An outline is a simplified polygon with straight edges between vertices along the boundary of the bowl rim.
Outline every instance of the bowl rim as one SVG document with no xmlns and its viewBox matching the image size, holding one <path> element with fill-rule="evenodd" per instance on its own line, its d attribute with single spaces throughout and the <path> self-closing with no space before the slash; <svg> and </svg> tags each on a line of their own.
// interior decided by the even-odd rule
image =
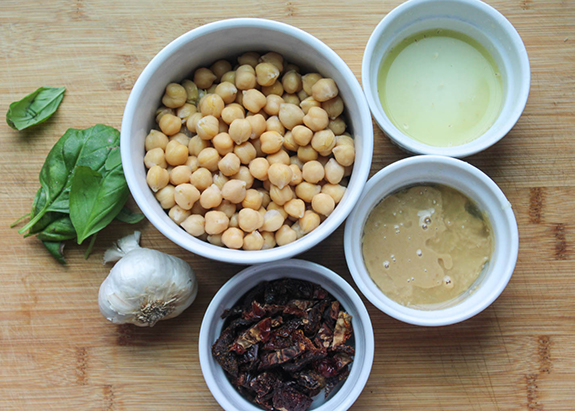
<svg viewBox="0 0 575 411">
<path fill-rule="evenodd" d="M 339 227 L 352 210 L 360 196 L 369 174 L 373 152 L 373 129 L 370 110 L 362 89 L 356 77 L 349 67 L 339 55 L 323 42 L 311 34 L 288 24 L 262 18 L 234 18 L 212 22 L 186 32 L 165 46 L 146 66 L 136 81 L 129 95 L 124 112 L 121 128 L 121 153 L 125 176 L 131 193 L 141 210 L 150 222 L 166 237 L 180 246 L 198 255 L 219 261 L 238 264 L 252 264 L 268 262 L 291 257 L 309 249 L 325 239 Z M 362 115 L 357 124 L 366 124 L 361 129 L 363 157 L 356 160 L 353 172 L 356 184 L 347 188 L 345 200 L 339 203 L 334 211 L 316 230 L 292 243 L 271 249 L 254 251 L 236 250 L 215 246 L 192 236 L 184 242 L 179 240 L 175 231 L 163 223 L 152 208 L 143 198 L 143 188 L 139 186 L 134 171 L 134 165 L 131 160 L 129 142 L 131 138 L 133 116 L 143 91 L 161 65 L 184 45 L 207 34 L 217 31 L 231 29 L 236 27 L 266 28 L 277 31 L 306 42 L 321 55 L 326 56 L 345 79 L 358 105 L 358 112 Z"/>
<path fill-rule="evenodd" d="M 413 8 L 429 2 L 437 2 L 438 0 L 408 0 L 390 11 L 377 25 L 371 34 L 364 50 L 361 72 L 363 89 L 373 116 L 380 129 L 396 144 L 402 148 L 414 154 L 431 155 L 441 155 L 459 158 L 470 156 L 484 150 L 500 141 L 516 125 L 526 106 L 530 89 L 531 77 L 530 64 L 526 48 L 517 30 L 503 14 L 490 5 L 479 0 L 439 0 L 444 2 L 461 3 L 473 8 L 479 9 L 488 14 L 505 30 L 518 54 L 521 79 L 521 83 L 518 95 L 514 105 L 507 114 L 507 120 L 501 124 L 496 132 L 490 132 L 491 128 L 475 139 L 465 144 L 449 147 L 432 146 L 416 140 L 406 135 L 392 123 L 382 109 L 376 94 L 377 85 L 371 82 L 370 68 L 377 42 L 383 35 L 389 24 L 402 15 L 409 12 Z M 484 138 L 487 134 L 488 138 Z"/>
<path fill-rule="evenodd" d="M 311 271 L 319 277 L 310 278 L 308 281 L 324 286 L 320 280 L 327 279 L 335 283 L 338 293 L 344 294 L 351 300 L 353 307 L 358 314 L 365 333 L 362 337 L 365 343 L 365 351 L 362 363 L 357 364 L 361 369 L 357 380 L 348 395 L 334 408 L 334 404 L 329 403 L 336 397 L 337 393 L 316 410 L 321 411 L 344 411 L 351 407 L 362 392 L 368 380 L 374 360 L 375 348 L 374 332 L 370 316 L 360 296 L 344 278 L 328 268 L 313 262 L 297 259 L 285 259 L 274 262 L 249 266 L 236 274 L 221 287 L 212 299 L 205 312 L 200 329 L 198 347 L 200 365 L 205 382 L 216 401 L 227 411 L 240 411 L 226 396 L 224 391 L 220 387 L 212 374 L 209 362 L 213 342 L 209 340 L 209 326 L 217 318 L 218 312 L 221 308 L 223 298 L 238 285 L 255 278 L 254 286 L 260 282 L 257 277 L 260 273 L 282 267 L 292 269 L 295 273 L 299 268 Z M 353 382 L 349 379 L 344 382 L 340 390 L 347 384 Z M 236 301 L 225 303 L 226 307 Z M 282 277 L 292 277 L 288 274 Z"/>
<path fill-rule="evenodd" d="M 354 252 L 353 244 L 361 240 L 355 237 L 358 227 L 363 228 L 361 222 L 363 215 L 359 215 L 359 207 L 353 211 L 346 222 L 344 234 L 344 249 L 347 264 L 354 281 L 364 296 L 381 311 L 396 319 L 410 324 L 422 326 L 443 326 L 458 323 L 470 318 L 481 312 L 494 302 L 501 294 L 506 287 L 514 271 L 518 255 L 519 237 L 517 222 L 510 204 L 502 191 L 493 180 L 479 169 L 464 161 L 447 156 L 429 155 L 419 155 L 397 161 L 382 169 L 371 178 L 366 185 L 360 202 L 382 181 L 405 168 L 416 167 L 423 163 L 437 165 L 443 164 L 456 167 L 481 181 L 497 198 L 499 204 L 495 204 L 489 209 L 498 210 L 507 223 L 506 230 L 510 238 L 509 247 L 509 255 L 500 262 L 501 269 L 498 269 L 498 280 L 494 288 L 490 290 L 486 297 L 464 311 L 455 309 L 459 304 L 443 309 L 428 311 L 403 306 L 387 297 L 373 282 L 363 264 L 363 257 Z M 377 197 L 383 198 L 391 193 L 385 193 Z M 435 314 L 432 317 L 426 314 L 431 312 Z M 425 182 L 425 175 L 421 178 Z"/>
</svg>

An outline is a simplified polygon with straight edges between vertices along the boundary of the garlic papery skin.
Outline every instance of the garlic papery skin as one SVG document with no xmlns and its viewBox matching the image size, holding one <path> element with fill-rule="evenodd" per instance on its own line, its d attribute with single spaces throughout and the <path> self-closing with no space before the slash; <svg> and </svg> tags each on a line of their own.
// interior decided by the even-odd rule
<svg viewBox="0 0 575 411">
<path fill-rule="evenodd" d="M 115 248 L 109 249 L 104 256 L 104 262 L 118 261 L 102 284 L 99 291 L 99 307 L 102 315 L 110 321 L 117 324 L 131 323 L 142 327 L 155 325 L 157 321 L 176 317 L 192 304 L 196 297 L 198 288 L 196 277 L 190 266 L 181 259 L 156 250 L 139 247 L 140 232 L 136 231 L 132 234 L 119 240 Z"/>
</svg>

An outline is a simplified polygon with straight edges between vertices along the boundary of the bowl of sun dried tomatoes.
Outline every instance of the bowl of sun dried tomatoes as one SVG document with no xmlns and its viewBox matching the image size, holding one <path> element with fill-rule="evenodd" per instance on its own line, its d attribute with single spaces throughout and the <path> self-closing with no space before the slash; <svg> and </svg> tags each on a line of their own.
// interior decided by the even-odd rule
<svg viewBox="0 0 575 411">
<path fill-rule="evenodd" d="M 369 315 L 359 296 L 341 276 L 320 265 L 302 260 L 290 259 L 246 268 L 227 282 L 215 296 L 207 309 L 201 326 L 199 342 L 199 358 L 204 379 L 218 403 L 227 411 L 285 410 L 290 411 L 343 411 L 348 409 L 360 395 L 370 374 L 374 355 L 374 335 Z"/>
</svg>

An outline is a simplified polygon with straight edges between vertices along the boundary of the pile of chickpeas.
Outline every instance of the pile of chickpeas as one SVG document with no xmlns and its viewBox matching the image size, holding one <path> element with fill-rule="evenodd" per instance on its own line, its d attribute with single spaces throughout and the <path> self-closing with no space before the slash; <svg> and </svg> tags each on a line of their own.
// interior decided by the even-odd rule
<svg viewBox="0 0 575 411">
<path fill-rule="evenodd" d="M 147 180 L 162 208 L 168 210 L 169 217 L 190 234 L 213 244 L 233 249 L 256 250 L 267 249 L 291 243 L 317 228 L 333 211 L 344 195 L 355 156 L 354 139 L 346 132 L 346 124 L 342 117 L 344 105 L 335 82 L 316 73 L 301 74 L 299 67 L 287 63 L 280 54 L 273 52 L 261 55 L 252 51 L 238 57 L 235 68 L 228 60 L 219 60 L 208 68 L 198 68 L 190 79 L 168 85 L 156 115 L 159 130 L 151 130 L 145 140 Z"/>
</svg>

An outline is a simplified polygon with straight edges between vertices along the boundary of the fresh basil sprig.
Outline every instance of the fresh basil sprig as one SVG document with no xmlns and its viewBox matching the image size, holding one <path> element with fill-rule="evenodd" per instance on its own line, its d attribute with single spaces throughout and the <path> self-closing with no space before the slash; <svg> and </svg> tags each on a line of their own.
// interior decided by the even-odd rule
<svg viewBox="0 0 575 411">
<path fill-rule="evenodd" d="M 16 130 L 22 130 L 41 123 L 47 120 L 58 108 L 61 103 L 64 96 L 65 87 L 40 87 L 40 88 L 18 101 L 11 103 L 8 111 L 6 115 L 6 120 L 9 126 Z"/>
<path fill-rule="evenodd" d="M 64 240 L 75 240 L 80 244 L 87 238 L 96 234 L 114 219 L 133 224 L 143 220 L 143 215 L 134 213 L 124 207 L 129 192 L 122 168 L 119 146 L 120 132 L 114 128 L 103 125 L 97 125 L 84 130 L 69 129 L 54 146 L 46 158 L 39 177 L 41 185 L 33 201 L 29 222 L 18 231 L 26 236 L 36 234 L 51 254 L 61 262 L 65 262 L 62 252 Z"/>
</svg>

